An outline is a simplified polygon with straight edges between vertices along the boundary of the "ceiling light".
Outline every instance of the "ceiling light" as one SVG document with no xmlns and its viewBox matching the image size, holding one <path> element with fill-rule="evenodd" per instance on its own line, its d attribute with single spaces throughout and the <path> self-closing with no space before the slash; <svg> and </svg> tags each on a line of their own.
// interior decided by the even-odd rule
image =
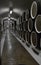
<svg viewBox="0 0 41 65">
<path fill-rule="evenodd" d="M 12 10 L 11 9 L 10 14 L 12 14 Z"/>
</svg>

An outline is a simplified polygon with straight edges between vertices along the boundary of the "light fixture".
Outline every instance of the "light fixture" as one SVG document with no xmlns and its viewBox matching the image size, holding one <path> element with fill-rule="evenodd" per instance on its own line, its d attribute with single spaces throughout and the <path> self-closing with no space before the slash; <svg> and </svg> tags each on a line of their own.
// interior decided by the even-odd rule
<svg viewBox="0 0 41 65">
<path fill-rule="evenodd" d="M 11 9 L 10 13 L 11 15 L 13 11 Z"/>
</svg>

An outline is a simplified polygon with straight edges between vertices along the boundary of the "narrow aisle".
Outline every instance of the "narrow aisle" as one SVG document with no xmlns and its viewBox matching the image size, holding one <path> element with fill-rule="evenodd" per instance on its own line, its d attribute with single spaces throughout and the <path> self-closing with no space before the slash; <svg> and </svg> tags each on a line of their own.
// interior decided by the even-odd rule
<svg viewBox="0 0 41 65">
<path fill-rule="evenodd" d="M 5 39 L 4 47 L 2 55 L 2 65 L 21 65 L 19 64 L 23 65 L 21 64 L 26 65 L 39 65 L 37 63 L 30 55 L 22 46 L 17 40 L 9 31 L 7 28 L 7 35 Z"/>
<path fill-rule="evenodd" d="M 9 30 L 7 29 L 6 39 L 5 40 L 4 47 L 2 55 L 2 65 L 16 65 L 16 63 L 15 59 L 12 54 L 13 54 L 13 50 L 12 47 L 13 49 L 10 38 Z"/>
<path fill-rule="evenodd" d="M 2 56 L 2 55 L 4 44 L 5 39 L 6 35 L 6 31 L 3 31 L 2 37 L 0 41 L 0 56 Z"/>
</svg>

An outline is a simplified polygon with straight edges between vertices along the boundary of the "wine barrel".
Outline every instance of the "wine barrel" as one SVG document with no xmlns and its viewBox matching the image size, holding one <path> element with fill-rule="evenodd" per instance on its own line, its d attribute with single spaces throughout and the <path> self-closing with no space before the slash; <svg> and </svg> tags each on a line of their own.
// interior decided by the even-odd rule
<svg viewBox="0 0 41 65">
<path fill-rule="evenodd" d="M 41 1 L 37 0 L 32 2 L 32 3 L 30 12 L 32 19 L 36 19 L 34 18 L 38 15 L 36 14 L 41 14 Z"/>
<path fill-rule="evenodd" d="M 23 22 L 23 30 L 26 31 L 25 27 L 26 25 L 25 26 L 26 22 Z"/>
<path fill-rule="evenodd" d="M 29 18 L 29 11 L 28 8 L 25 12 L 25 18 L 27 22 Z"/>
<path fill-rule="evenodd" d="M 19 16 L 19 22 L 21 25 L 22 21 L 22 16 Z"/>
<path fill-rule="evenodd" d="M 17 25 L 19 25 L 19 19 L 18 17 L 16 24 Z"/>
<path fill-rule="evenodd" d="M 22 39 L 22 30 L 20 30 L 20 39 Z"/>
<path fill-rule="evenodd" d="M 40 39 L 40 49 L 41 47 L 41 37 Z"/>
<path fill-rule="evenodd" d="M 25 38 L 25 31 L 22 31 L 22 37 L 23 41 L 27 40 Z"/>
<path fill-rule="evenodd" d="M 22 22 L 26 21 L 25 20 L 25 10 L 22 15 Z"/>
<path fill-rule="evenodd" d="M 26 42 L 30 41 L 29 40 L 29 33 L 30 32 L 26 31 L 25 38 L 26 38 Z"/>
<path fill-rule="evenodd" d="M 31 40 L 31 43 L 32 47 L 35 47 L 33 48 L 37 47 L 37 35 L 35 31 L 34 30 L 31 34 L 31 38 L 30 36 Z"/>
<path fill-rule="evenodd" d="M 28 32 L 30 31 L 26 31 L 25 38 L 26 38 L 26 42 L 29 44 L 31 44 L 30 41 L 30 37 L 31 33 Z"/>
<path fill-rule="evenodd" d="M 37 33 L 41 33 L 41 15 L 39 15 L 36 17 L 35 24 L 35 29 Z"/>
<path fill-rule="evenodd" d="M 28 21 L 28 30 L 30 33 L 33 29 L 33 21 L 30 17 Z"/>
</svg>

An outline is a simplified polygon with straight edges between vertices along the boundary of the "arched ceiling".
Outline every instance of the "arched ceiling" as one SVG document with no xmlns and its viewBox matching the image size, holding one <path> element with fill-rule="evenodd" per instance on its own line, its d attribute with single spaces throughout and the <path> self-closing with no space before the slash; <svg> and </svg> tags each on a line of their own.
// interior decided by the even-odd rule
<svg viewBox="0 0 41 65">
<path fill-rule="evenodd" d="M 11 1 L 13 5 L 14 8 L 18 8 L 25 9 L 30 7 L 31 3 L 33 0 L 0 0 L 0 7 L 3 7 L 7 6 L 5 7 L 9 6 L 9 2 Z"/>
<path fill-rule="evenodd" d="M 10 5 L 10 1 L 11 3 L 15 12 L 16 9 L 16 11 L 13 16 L 17 18 L 18 16 L 18 15 L 22 13 L 22 12 L 28 8 L 29 10 L 31 6 L 31 4 L 33 0 L 0 0 L 0 14 L 4 11 L 2 9 L 8 8 L 7 9 L 6 11 L 5 9 L 5 13 L 9 11 L 9 9 L 8 9 Z M 18 12 L 19 14 L 17 14 Z"/>
</svg>

